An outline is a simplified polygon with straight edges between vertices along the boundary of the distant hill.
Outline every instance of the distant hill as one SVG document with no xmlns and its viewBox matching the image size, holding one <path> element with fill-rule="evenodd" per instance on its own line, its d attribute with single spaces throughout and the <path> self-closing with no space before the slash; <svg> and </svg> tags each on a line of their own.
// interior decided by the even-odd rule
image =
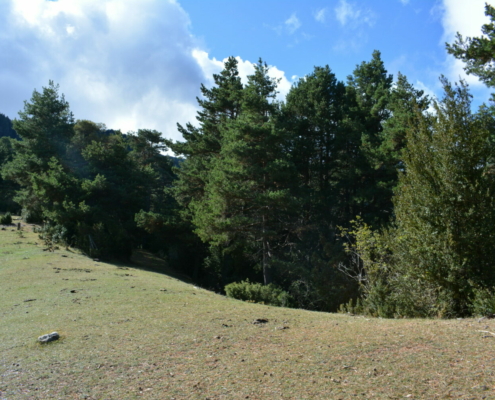
<svg viewBox="0 0 495 400">
<path fill-rule="evenodd" d="M 183 158 L 171 156 L 168 156 L 172 163 L 174 167 L 180 167 L 180 165 L 184 160 Z"/>
<path fill-rule="evenodd" d="M 0 113 L 0 137 L 6 137 L 15 138 L 13 139 L 21 140 L 21 138 L 19 137 L 15 131 L 12 126 L 12 122 L 9 117 L 5 116 L 4 114 Z"/>
</svg>

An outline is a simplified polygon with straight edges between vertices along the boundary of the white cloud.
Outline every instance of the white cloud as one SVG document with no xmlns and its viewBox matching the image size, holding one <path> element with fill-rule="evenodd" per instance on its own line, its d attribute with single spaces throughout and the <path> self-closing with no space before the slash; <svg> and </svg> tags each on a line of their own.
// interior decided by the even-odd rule
<svg viewBox="0 0 495 400">
<path fill-rule="evenodd" d="M 336 18 L 341 24 L 343 26 L 350 24 L 355 27 L 364 24 L 371 26 L 375 24 L 376 17 L 372 11 L 360 8 L 357 4 L 348 2 L 345 0 L 340 0 L 339 5 L 334 9 Z"/>
<path fill-rule="evenodd" d="M 212 77 L 213 74 L 217 74 L 221 72 L 224 64 L 227 60 L 227 58 L 221 61 L 216 60 L 216 58 L 210 59 L 208 53 L 201 50 L 195 49 L 193 51 L 193 55 L 201 66 L 203 73 L 203 81 L 207 87 L 214 84 Z M 268 75 L 272 78 L 279 79 L 277 100 L 283 101 L 285 98 L 297 76 L 293 76 L 290 81 L 285 75 L 285 72 L 280 70 L 275 66 L 269 65 Z M 241 81 L 244 85 L 248 83 L 247 77 L 255 72 L 255 63 L 243 59 L 238 56 L 236 58 L 238 65 L 238 70 Z"/>
<path fill-rule="evenodd" d="M 485 0 L 471 0 L 468 2 L 464 2 L 456 0 L 443 0 L 443 4 L 442 23 L 444 31 L 440 45 L 444 46 L 446 42 L 451 44 L 455 42 L 455 37 L 457 32 L 461 33 L 464 37 L 468 36 L 473 37 L 482 35 L 481 28 L 483 24 L 489 22 L 489 18 L 484 15 L 484 10 Z M 447 74 L 448 78 L 458 82 L 459 78 L 465 79 L 471 86 L 481 86 L 482 84 L 475 76 L 466 74 L 463 69 L 464 65 L 462 62 L 449 55 L 446 60 Z"/>
<path fill-rule="evenodd" d="M 70 25 L 67 25 L 66 27 L 66 31 L 69 36 L 73 35 L 75 31 L 75 27 Z"/>
<path fill-rule="evenodd" d="M 60 90 L 69 102 L 76 119 L 88 119 L 125 132 L 145 128 L 159 130 L 165 137 L 182 140 L 175 123 L 196 122 L 197 101 L 201 83 L 212 85 L 212 75 L 221 71 L 224 60 L 211 59 L 191 34 L 189 16 L 175 0 L 60 0 L 56 1 L 36 0 L 0 0 L 0 87 L 2 91 L 0 98 L 0 112 L 14 119 L 23 107 L 23 101 L 30 99 L 34 88 L 39 91 L 52 80 L 60 84 Z M 292 84 L 279 69 L 270 66 L 270 76 L 281 78 L 279 99 L 283 99 Z M 246 77 L 254 71 L 254 63 L 238 57 L 240 74 L 245 84 Z M 299 22 L 296 17 L 288 26 L 296 27 Z"/>
<path fill-rule="evenodd" d="M 409 4 L 410 0 L 400 0 L 400 2 L 404 5 L 405 5 Z"/>
<path fill-rule="evenodd" d="M 292 34 L 298 29 L 300 28 L 301 24 L 296 14 L 294 13 L 285 21 L 285 25 L 289 33 Z"/>
<path fill-rule="evenodd" d="M 279 81 L 277 89 L 278 91 L 277 100 L 284 101 L 287 94 L 290 90 L 292 86 L 293 78 L 292 82 L 288 80 L 286 76 L 284 71 L 279 70 L 276 66 L 269 66 L 269 76 L 273 78 L 278 79 Z"/>
<path fill-rule="evenodd" d="M 340 0 L 340 5 L 335 8 L 335 12 L 337 20 L 343 25 L 347 24 L 348 20 L 355 19 L 359 18 L 359 10 L 354 10 L 350 4 L 345 0 Z"/>
<path fill-rule="evenodd" d="M 429 96 L 429 97 L 431 101 L 427 111 L 433 114 L 435 113 L 435 109 L 433 105 L 433 101 L 438 101 L 439 99 L 437 94 L 443 92 L 438 80 L 435 88 L 432 88 L 428 86 L 418 79 L 415 84 L 415 89 L 423 91 L 425 95 Z"/>
<path fill-rule="evenodd" d="M 203 77 L 206 82 L 203 82 L 208 86 L 213 84 L 213 74 L 217 74 L 223 69 L 224 62 L 216 60 L 216 58 L 210 59 L 207 52 L 197 48 L 192 50 L 192 54 L 195 59 L 200 66 L 203 73 Z"/>
<path fill-rule="evenodd" d="M 460 2 L 457 0 L 443 0 L 443 4 L 444 12 L 442 20 L 444 31 L 442 41 L 452 41 L 458 31 L 465 36 L 481 36 L 481 26 L 489 21 L 489 19 L 484 13 L 485 0 L 471 0 L 468 2 Z"/>
<path fill-rule="evenodd" d="M 327 9 L 328 8 L 322 8 L 314 13 L 314 17 L 316 21 L 323 23 L 324 23 L 326 19 Z"/>
<path fill-rule="evenodd" d="M 176 128 L 176 122 L 184 123 L 195 118 L 196 104 L 195 98 L 199 93 L 199 88 L 203 78 L 203 66 L 192 52 L 198 45 L 189 30 L 189 17 L 175 0 L 62 0 L 56 1 L 34 0 L 2 0 L 0 6 L 0 85 L 2 92 L 0 99 L 0 111 L 14 118 L 23 105 L 23 100 L 29 100 L 34 89 L 40 90 L 51 79 L 60 84 L 60 90 L 69 102 L 76 118 L 105 123 L 108 127 L 125 131 L 147 128 L 160 130 L 166 137 L 181 138 Z"/>
</svg>

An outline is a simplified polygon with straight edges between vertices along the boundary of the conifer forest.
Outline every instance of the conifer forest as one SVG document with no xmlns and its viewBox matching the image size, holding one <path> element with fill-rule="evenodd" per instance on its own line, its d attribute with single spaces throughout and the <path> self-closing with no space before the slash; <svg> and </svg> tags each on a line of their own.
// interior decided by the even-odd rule
<svg viewBox="0 0 495 400">
<path fill-rule="evenodd" d="M 202 85 L 197 120 L 178 127 L 184 141 L 166 140 L 159 131 L 143 129 L 125 133 L 107 128 L 103 123 L 76 119 L 58 85 L 51 81 L 39 91 L 35 90 L 14 121 L 0 113 L 0 212 L 21 215 L 26 222 L 41 223 L 40 237 L 47 243 L 78 248 L 92 258 L 109 259 L 129 258 L 135 248 L 147 249 L 165 259 L 170 267 L 187 276 L 197 285 L 238 298 L 275 305 L 330 312 L 341 311 L 384 317 L 455 317 L 495 313 L 495 108 L 492 101 L 474 111 L 466 82 L 450 82 L 442 76 L 443 97 L 436 99 L 415 88 L 404 75 L 390 76 L 378 50 L 367 60 L 356 66 L 345 82 L 337 80 L 330 66 L 317 66 L 293 86 L 283 102 L 276 101 L 277 81 L 268 75 L 268 65 L 260 58 L 246 84 L 241 83 L 236 58 L 230 57 L 210 88 Z M 495 87 L 495 9 L 487 4 L 486 12 L 492 22 L 483 26 L 484 37 L 458 37 L 455 43 L 447 44 L 447 51 L 463 61 L 467 72 L 474 75 L 490 88 Z"/>
</svg>

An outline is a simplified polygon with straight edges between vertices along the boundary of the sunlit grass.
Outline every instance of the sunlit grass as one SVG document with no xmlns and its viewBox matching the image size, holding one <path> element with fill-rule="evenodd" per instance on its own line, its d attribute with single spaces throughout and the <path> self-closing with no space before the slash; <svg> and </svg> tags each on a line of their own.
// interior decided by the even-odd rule
<svg viewBox="0 0 495 400">
<path fill-rule="evenodd" d="M 186 283 L 173 277 L 142 269 L 135 265 L 115 265 L 94 261 L 77 253 L 65 250 L 45 251 L 42 242 L 25 226 L 21 235 L 11 226 L 0 232 L 0 399 L 350 399 L 354 398 L 399 399 L 484 399 L 495 399 L 495 337 L 482 331 L 495 332 L 495 323 L 491 320 L 386 320 L 311 312 L 244 303 L 223 297 Z M 57 330 L 62 339 L 45 345 L 37 344 L 37 336 Z M 252 324 L 257 317 L 269 319 L 267 324 Z"/>
</svg>

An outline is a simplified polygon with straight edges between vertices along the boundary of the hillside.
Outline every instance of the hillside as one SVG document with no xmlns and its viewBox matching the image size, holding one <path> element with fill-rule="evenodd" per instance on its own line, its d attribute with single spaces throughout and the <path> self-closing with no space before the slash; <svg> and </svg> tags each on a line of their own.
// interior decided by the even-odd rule
<svg viewBox="0 0 495 400">
<path fill-rule="evenodd" d="M 493 371 L 495 336 L 482 331 L 495 332 L 494 320 L 385 320 L 271 307 L 232 300 L 196 287 L 170 275 L 160 274 L 137 264 L 119 265 L 94 261 L 71 250 L 58 249 L 53 252 L 47 251 L 30 226 L 23 226 L 22 235 L 10 225 L 0 232 L 0 399 L 352 399 L 441 399 L 445 398 L 468 399 L 495 398 L 495 380 Z M 38 336 L 53 331 L 60 333 L 62 339 L 45 345 L 37 343 Z M 259 319 L 267 319 L 265 323 L 252 323 Z"/>
</svg>

